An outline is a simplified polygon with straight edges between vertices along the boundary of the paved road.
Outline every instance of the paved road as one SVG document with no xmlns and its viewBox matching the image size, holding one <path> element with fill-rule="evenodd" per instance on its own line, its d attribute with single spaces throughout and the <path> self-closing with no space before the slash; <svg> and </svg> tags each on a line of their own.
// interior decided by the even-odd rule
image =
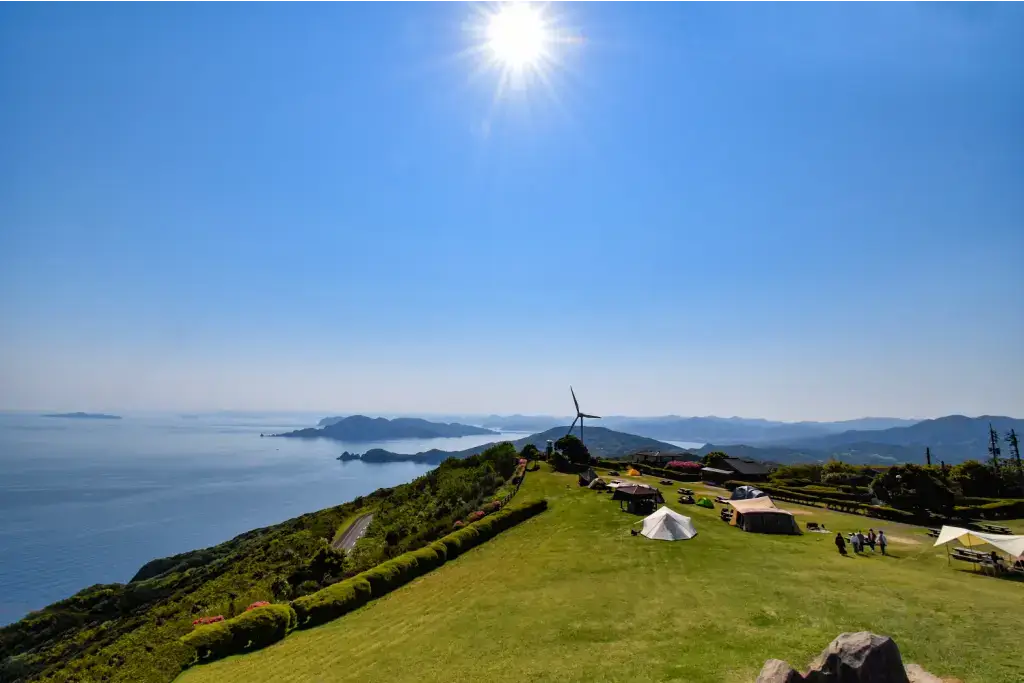
<svg viewBox="0 0 1024 683">
<path fill-rule="evenodd" d="M 349 551 L 353 548 L 356 542 L 362 537 L 373 518 L 373 513 L 363 515 L 355 520 L 341 536 L 338 540 L 333 543 L 332 547 Z"/>
</svg>

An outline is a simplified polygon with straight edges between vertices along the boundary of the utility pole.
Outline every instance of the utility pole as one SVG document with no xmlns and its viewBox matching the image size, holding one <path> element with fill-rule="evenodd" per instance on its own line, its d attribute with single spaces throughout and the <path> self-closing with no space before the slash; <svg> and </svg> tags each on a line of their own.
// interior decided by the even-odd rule
<svg viewBox="0 0 1024 683">
<path fill-rule="evenodd" d="M 990 439 L 990 443 L 988 451 L 991 458 L 993 467 L 998 474 L 1000 467 L 999 458 L 1001 451 L 999 447 L 999 440 L 997 432 L 989 423 Z"/>
<path fill-rule="evenodd" d="M 926 465 L 930 467 L 932 463 L 931 460 L 931 456 L 930 447 L 926 447 Z"/>
</svg>

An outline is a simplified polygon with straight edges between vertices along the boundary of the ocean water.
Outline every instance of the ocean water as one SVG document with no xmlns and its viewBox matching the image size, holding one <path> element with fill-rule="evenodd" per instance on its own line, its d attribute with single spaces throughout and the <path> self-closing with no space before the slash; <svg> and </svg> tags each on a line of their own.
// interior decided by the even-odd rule
<svg viewBox="0 0 1024 683">
<path fill-rule="evenodd" d="M 368 464 L 335 460 L 342 451 L 362 452 L 375 447 L 410 454 L 430 449 L 460 450 L 496 440 L 521 438 L 525 434 L 363 443 L 348 443 L 329 440 L 261 439 L 259 435 L 315 425 L 321 415 L 126 416 L 118 421 L 46 418 L 32 415 L 0 414 L 0 624 L 10 623 L 35 610 L 95 583 L 125 582 L 148 560 L 216 544 L 246 531 L 350 500 L 380 488 L 408 482 L 431 468 L 415 463 Z"/>
</svg>

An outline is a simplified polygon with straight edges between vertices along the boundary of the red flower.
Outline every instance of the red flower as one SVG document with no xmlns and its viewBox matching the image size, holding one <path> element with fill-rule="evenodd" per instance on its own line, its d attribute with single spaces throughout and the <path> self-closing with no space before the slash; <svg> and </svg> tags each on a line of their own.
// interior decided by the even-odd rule
<svg viewBox="0 0 1024 683">
<path fill-rule="evenodd" d="M 460 528 L 464 527 L 464 522 L 461 520 L 459 520 L 454 523 L 454 527 L 456 528 Z"/>
<path fill-rule="evenodd" d="M 271 603 L 267 601 L 258 601 L 249 605 L 245 610 L 248 611 L 261 607 L 270 605 Z"/>
<path fill-rule="evenodd" d="M 193 626 L 210 624 L 220 622 L 226 619 L 221 615 L 214 616 L 202 617 L 193 621 L 192 624 Z"/>
</svg>

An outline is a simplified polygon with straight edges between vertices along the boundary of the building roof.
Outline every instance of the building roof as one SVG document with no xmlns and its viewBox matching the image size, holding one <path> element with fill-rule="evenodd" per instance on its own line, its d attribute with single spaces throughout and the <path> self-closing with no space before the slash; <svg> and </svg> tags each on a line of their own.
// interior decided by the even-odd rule
<svg viewBox="0 0 1024 683">
<path fill-rule="evenodd" d="M 734 472 L 730 470 L 726 470 L 710 467 L 704 467 L 701 472 L 710 472 L 715 474 L 732 475 Z"/>
<path fill-rule="evenodd" d="M 762 464 L 752 460 L 741 459 L 737 458 L 723 458 L 720 462 L 725 465 L 732 468 L 736 472 L 743 475 L 768 475 L 770 472 L 769 468 Z"/>
</svg>

